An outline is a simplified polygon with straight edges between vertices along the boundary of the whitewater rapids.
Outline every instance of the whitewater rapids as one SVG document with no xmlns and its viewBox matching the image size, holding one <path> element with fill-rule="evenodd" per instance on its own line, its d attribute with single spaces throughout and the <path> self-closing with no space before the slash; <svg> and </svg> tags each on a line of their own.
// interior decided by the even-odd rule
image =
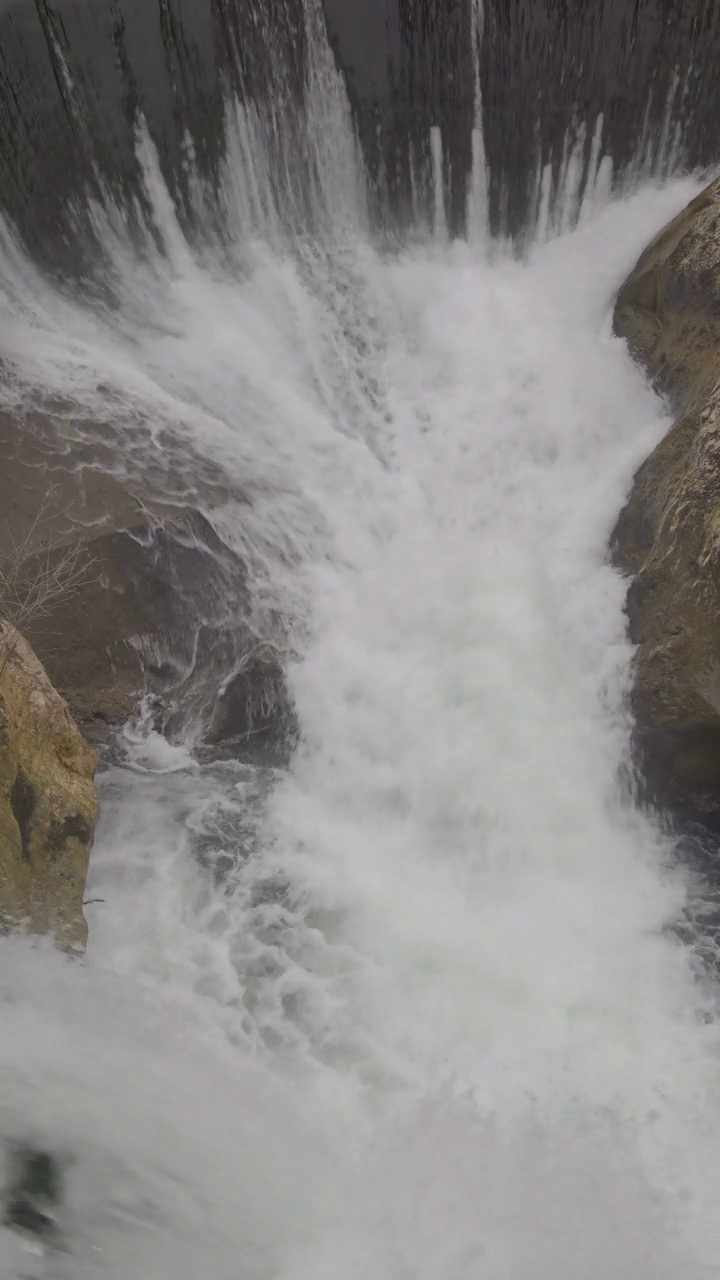
<svg viewBox="0 0 720 1280">
<path fill-rule="evenodd" d="M 292 620 L 298 657 L 287 672 L 303 737 L 288 771 L 197 761 L 192 743 L 167 744 L 140 720 L 122 736 L 126 763 L 102 775 L 103 814 L 88 881 L 90 948 L 81 963 L 13 938 L 1 942 L 0 1135 L 56 1151 L 66 1170 L 60 1246 L 45 1250 L 0 1227 L 0 1277 L 124 1280 L 570 1280 L 692 1280 L 717 1274 L 720 1261 L 720 1080 L 715 993 L 674 931 L 693 887 L 655 821 L 635 807 L 627 779 L 629 650 L 622 611 L 625 586 L 607 562 L 607 540 L 634 470 L 668 426 L 666 412 L 609 328 L 613 293 L 649 237 L 698 190 L 686 179 L 589 209 L 576 229 L 537 243 L 521 260 L 486 242 L 429 242 L 382 254 L 356 225 L 327 253 L 256 242 L 237 271 L 186 244 L 151 158 L 145 162 L 165 251 L 147 270 L 109 223 L 100 225 L 120 302 L 112 312 L 47 284 L 5 231 L 2 258 L 8 410 L 34 394 L 70 407 L 74 431 L 96 422 L 116 431 L 116 470 L 128 473 L 154 444 L 136 431 L 138 420 L 171 423 L 180 463 L 185 445 L 209 460 L 251 501 L 211 512 L 216 525 L 257 571 L 264 607 L 280 605 Z"/>
</svg>

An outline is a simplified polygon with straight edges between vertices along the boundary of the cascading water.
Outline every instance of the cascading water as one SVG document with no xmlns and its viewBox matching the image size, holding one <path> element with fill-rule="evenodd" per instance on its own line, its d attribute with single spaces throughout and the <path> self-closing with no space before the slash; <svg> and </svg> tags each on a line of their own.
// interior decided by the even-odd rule
<svg viewBox="0 0 720 1280">
<path fill-rule="evenodd" d="M 54 1152 L 65 1179 L 56 1237 L 42 1244 L 0 1225 L 0 1277 L 280 1280 L 691 1280 L 716 1274 L 720 1255 L 720 1085 L 715 991 L 675 929 L 695 888 L 653 818 L 635 807 L 627 781 L 629 646 L 624 636 L 623 583 L 607 564 L 605 545 L 633 470 L 668 426 L 664 409 L 609 328 L 613 290 L 651 235 L 699 189 L 687 178 L 613 198 L 600 121 L 567 147 L 561 182 L 538 166 L 536 237 L 521 259 L 488 238 L 487 187 L 479 105 L 465 240 L 449 241 L 441 135 L 432 136 L 434 231 L 391 253 L 377 247 L 352 115 L 313 0 L 307 0 L 307 92 L 292 132 L 304 158 L 296 168 L 281 116 L 233 99 L 227 110 L 225 167 L 214 191 L 188 166 L 196 236 L 185 233 L 142 121 L 137 146 L 148 217 L 94 197 L 89 218 L 102 253 L 104 290 L 53 285 L 34 265 L 8 222 L 0 237 L 2 408 L 55 415 L 65 436 L 111 451 L 114 471 L 135 480 L 150 467 L 204 510 L 193 469 L 200 458 L 224 478 L 224 498 L 206 507 L 214 526 L 248 563 L 258 609 L 282 610 L 295 656 L 287 671 L 302 738 L 288 769 L 206 757 L 160 736 L 142 711 L 119 739 L 120 761 L 101 775 L 103 814 L 88 882 L 89 952 L 71 964 L 47 946 L 3 940 L 0 1129 L 6 1161 L 19 1143 Z"/>
</svg>

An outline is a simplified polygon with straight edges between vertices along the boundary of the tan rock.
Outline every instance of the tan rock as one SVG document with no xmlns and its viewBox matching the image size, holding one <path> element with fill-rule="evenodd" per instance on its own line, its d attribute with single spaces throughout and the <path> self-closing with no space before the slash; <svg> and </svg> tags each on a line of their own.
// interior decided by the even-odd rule
<svg viewBox="0 0 720 1280">
<path fill-rule="evenodd" d="M 33 933 L 52 933 L 65 949 L 84 945 L 87 931 L 83 913 L 83 896 L 89 855 L 99 808 L 93 782 L 97 755 L 83 740 L 64 703 L 26 641 L 19 637 L 10 644 L 7 628 L 0 623 L 0 926 L 4 929 L 21 926 Z"/>
<path fill-rule="evenodd" d="M 639 470 L 613 536 L 615 562 L 634 577 L 627 599 L 631 639 L 637 643 L 633 704 L 651 782 L 662 799 L 705 819 L 720 817 L 720 179 L 709 186 L 648 248 L 618 295 L 614 325 L 677 409 L 678 417 L 668 434 Z"/>
</svg>

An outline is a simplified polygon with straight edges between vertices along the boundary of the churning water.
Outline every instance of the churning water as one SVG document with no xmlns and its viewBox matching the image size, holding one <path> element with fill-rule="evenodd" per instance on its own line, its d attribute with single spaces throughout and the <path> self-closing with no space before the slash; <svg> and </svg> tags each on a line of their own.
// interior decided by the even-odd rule
<svg viewBox="0 0 720 1280">
<path fill-rule="evenodd" d="M 720 1272 L 720 1057 L 714 992 L 674 930 L 692 888 L 655 821 L 634 806 L 627 782 L 629 648 L 622 613 L 625 585 L 607 563 L 606 542 L 635 468 L 668 426 L 664 408 L 609 328 L 613 293 L 649 237 L 693 195 L 698 185 L 681 179 L 613 199 L 598 144 L 590 183 L 577 182 L 568 155 L 564 208 L 539 176 L 537 238 L 521 260 L 484 234 L 482 173 L 475 174 L 468 241 L 448 243 L 442 215 L 442 148 L 434 140 L 438 217 L 404 249 L 379 248 L 368 229 L 363 181 L 342 86 L 319 31 L 311 39 L 305 132 L 311 195 L 297 189 L 274 122 L 235 107 L 221 193 L 226 233 L 187 242 L 142 128 L 138 143 L 154 231 L 144 234 L 109 202 L 91 211 L 110 294 L 49 285 L 4 226 L 0 264 L 6 406 L 51 405 L 67 434 L 113 443 L 113 468 L 132 479 L 161 463 L 196 504 L 192 467 L 208 459 L 227 482 L 209 517 L 252 566 L 257 609 L 282 608 L 298 655 L 288 674 L 302 739 L 288 770 L 197 759 L 191 743 L 168 744 L 139 716 L 120 739 L 123 761 L 101 776 L 103 813 L 88 881 L 90 945 L 84 960 L 69 962 L 44 945 L 2 942 L 1 1136 L 55 1152 L 65 1171 L 57 1241 L 42 1247 L 0 1226 L 0 1277 L 91 1280 L 688 1280 Z"/>
</svg>

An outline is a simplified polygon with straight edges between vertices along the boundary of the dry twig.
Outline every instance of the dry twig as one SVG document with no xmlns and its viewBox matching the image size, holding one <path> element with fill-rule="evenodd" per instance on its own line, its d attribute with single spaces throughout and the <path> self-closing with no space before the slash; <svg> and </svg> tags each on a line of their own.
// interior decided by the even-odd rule
<svg viewBox="0 0 720 1280">
<path fill-rule="evenodd" d="M 54 507 L 55 489 L 51 489 L 44 498 L 27 533 L 18 542 L 8 530 L 8 549 L 0 555 L 0 621 L 4 626 L 0 639 L 0 676 L 24 632 L 36 621 L 48 617 L 62 603 L 73 595 L 85 579 L 93 561 L 87 557 L 87 544 L 83 541 L 67 542 L 64 537 L 47 533 L 47 524 L 59 514 Z"/>
</svg>

